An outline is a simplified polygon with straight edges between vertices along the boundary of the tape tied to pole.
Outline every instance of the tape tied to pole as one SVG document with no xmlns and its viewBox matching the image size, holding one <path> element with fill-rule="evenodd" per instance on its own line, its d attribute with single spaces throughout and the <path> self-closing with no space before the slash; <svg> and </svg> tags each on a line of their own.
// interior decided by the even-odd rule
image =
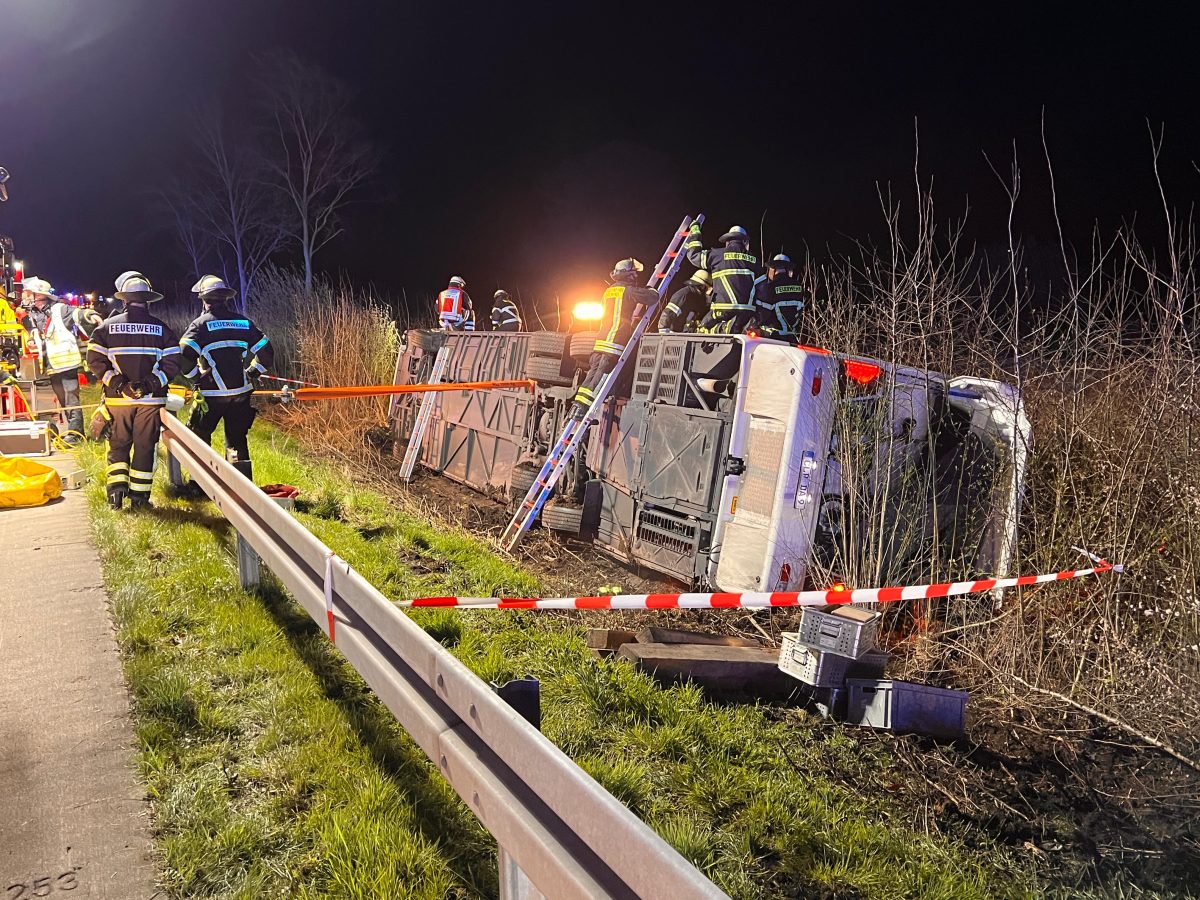
<svg viewBox="0 0 1200 900">
<path fill-rule="evenodd" d="M 411 608 L 542 609 L 618 609 L 637 610 L 660 609 L 743 609 L 778 608 L 888 602 L 942 598 L 1049 583 L 1107 573 L 1121 574 L 1125 567 L 1112 564 L 1085 551 L 1081 551 L 1093 561 L 1091 568 L 1004 578 L 993 578 L 913 586 L 874 588 L 848 590 L 844 588 L 790 592 L 748 592 L 611 595 L 585 597 L 533 598 L 428 597 L 398 602 L 399 606 Z"/>
<path fill-rule="evenodd" d="M 335 619 L 333 607 L 333 564 L 336 556 L 332 551 L 326 555 L 324 577 L 324 592 L 328 626 L 328 631 L 331 642 L 336 646 L 335 627 Z"/>
</svg>

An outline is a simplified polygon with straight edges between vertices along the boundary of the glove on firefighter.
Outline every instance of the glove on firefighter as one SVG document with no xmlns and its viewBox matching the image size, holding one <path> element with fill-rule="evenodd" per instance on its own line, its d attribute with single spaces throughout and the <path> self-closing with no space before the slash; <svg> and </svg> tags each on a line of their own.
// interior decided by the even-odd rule
<svg viewBox="0 0 1200 900">
<path fill-rule="evenodd" d="M 143 396 L 152 396 L 159 392 L 162 388 L 161 381 L 156 377 L 149 377 L 138 382 L 136 386 Z"/>
<path fill-rule="evenodd" d="M 119 389 L 121 394 L 128 399 L 141 399 L 143 394 L 141 382 L 136 383 L 132 383 L 126 380 L 121 385 Z"/>
<path fill-rule="evenodd" d="M 245 370 L 244 375 L 247 383 L 251 385 L 256 390 L 258 390 L 260 379 L 263 373 L 256 368 L 250 367 Z"/>
</svg>

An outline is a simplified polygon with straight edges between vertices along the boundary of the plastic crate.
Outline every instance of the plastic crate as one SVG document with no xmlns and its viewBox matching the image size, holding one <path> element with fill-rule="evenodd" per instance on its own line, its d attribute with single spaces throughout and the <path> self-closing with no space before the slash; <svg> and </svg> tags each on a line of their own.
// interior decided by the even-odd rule
<svg viewBox="0 0 1200 900">
<path fill-rule="evenodd" d="M 888 679 L 847 679 L 847 721 L 867 727 L 890 730 L 896 733 L 915 733 L 938 737 L 954 738 L 964 734 L 966 727 L 966 707 L 969 693 Z"/>
<path fill-rule="evenodd" d="M 880 612 L 847 605 L 832 605 L 820 607 L 803 607 L 799 633 L 800 642 L 812 648 L 855 659 L 859 658 L 875 647 L 881 616 Z"/>
<path fill-rule="evenodd" d="M 788 632 L 783 634 L 778 665 L 779 669 L 807 684 L 818 687 L 829 687 L 843 684 L 850 660 L 845 657 L 811 648 L 800 642 L 798 633 Z"/>
<path fill-rule="evenodd" d="M 885 674 L 886 665 L 892 655 L 886 651 L 876 649 L 868 651 L 860 657 L 850 661 L 846 673 L 847 678 L 872 679 L 882 679 Z"/>
</svg>

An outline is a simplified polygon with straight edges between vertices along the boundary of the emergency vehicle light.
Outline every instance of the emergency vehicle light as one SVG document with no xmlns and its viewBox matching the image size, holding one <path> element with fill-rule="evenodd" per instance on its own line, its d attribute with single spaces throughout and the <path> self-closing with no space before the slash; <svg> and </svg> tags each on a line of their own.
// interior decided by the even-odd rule
<svg viewBox="0 0 1200 900">
<path fill-rule="evenodd" d="M 585 321 L 598 321 L 602 319 L 604 315 L 604 305 L 596 301 L 580 301 L 573 307 L 573 316 L 576 320 Z"/>
<path fill-rule="evenodd" d="M 879 377 L 882 371 L 880 367 L 874 364 L 851 360 L 844 360 L 845 375 L 853 381 L 861 385 L 868 385 Z"/>
</svg>

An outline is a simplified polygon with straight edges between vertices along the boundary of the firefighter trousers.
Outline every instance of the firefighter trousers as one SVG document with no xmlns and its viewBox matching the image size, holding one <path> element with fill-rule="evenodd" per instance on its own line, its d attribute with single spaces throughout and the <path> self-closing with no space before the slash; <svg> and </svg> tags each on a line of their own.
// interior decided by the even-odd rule
<svg viewBox="0 0 1200 900">
<path fill-rule="evenodd" d="M 247 461 L 251 458 L 248 446 L 248 434 L 256 417 L 257 412 L 251 403 L 250 393 L 238 396 L 225 398 L 206 398 L 207 409 L 202 412 L 196 409 L 189 421 L 189 428 L 199 436 L 206 444 L 210 444 L 215 429 L 223 420 L 226 450 L 235 449 L 239 461 Z"/>
<path fill-rule="evenodd" d="M 135 502 L 149 502 L 156 459 L 156 450 L 161 427 L 160 414 L 162 405 L 110 405 L 111 425 L 108 440 L 107 491 L 110 499 L 116 491 L 127 492 Z"/>
<path fill-rule="evenodd" d="M 572 415 L 580 419 L 591 406 L 597 391 L 604 377 L 614 369 L 619 359 L 619 353 L 615 354 L 596 351 L 591 354 L 589 361 L 589 369 L 586 377 L 580 386 L 574 399 Z"/>
<path fill-rule="evenodd" d="M 79 369 L 69 370 L 48 375 L 50 383 L 60 407 L 64 410 L 62 414 L 65 419 L 67 432 L 74 432 L 82 436 L 84 427 L 83 414 L 80 403 Z"/>
</svg>

